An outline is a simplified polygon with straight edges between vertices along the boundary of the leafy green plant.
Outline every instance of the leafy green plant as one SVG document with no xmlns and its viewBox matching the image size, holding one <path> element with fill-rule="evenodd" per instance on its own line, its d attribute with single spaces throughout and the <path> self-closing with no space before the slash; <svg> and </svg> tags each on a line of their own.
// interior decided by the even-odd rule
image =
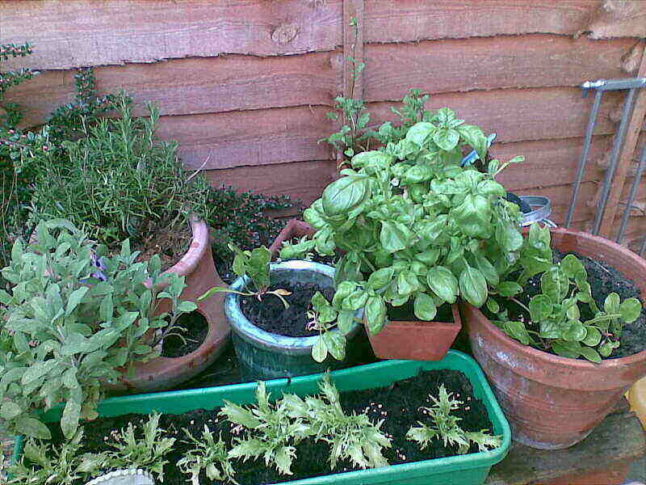
<svg viewBox="0 0 646 485">
<path fill-rule="evenodd" d="M 235 472 L 230 461 L 226 443 L 221 438 L 221 436 L 216 439 L 206 424 L 200 439 L 193 437 L 188 430 L 184 430 L 190 442 L 195 447 L 188 451 L 177 463 L 178 468 L 185 474 L 189 475 L 192 485 L 200 485 L 199 477 L 203 471 L 209 480 L 227 482 L 237 484 L 234 478 Z"/>
<path fill-rule="evenodd" d="M 378 150 L 359 153 L 350 160 L 351 167 L 342 171 L 342 177 L 328 186 L 321 197 L 305 211 L 304 217 L 318 232 L 311 238 L 313 245 L 299 244 L 302 249 L 314 249 L 321 255 L 333 255 L 338 249 L 343 254 L 336 266 L 337 289 L 332 304 L 338 315 L 338 327 L 347 332 L 353 313 L 364 307 L 366 320 L 371 333 L 378 333 L 387 322 L 387 305 L 400 306 L 412 301 L 415 315 L 422 320 L 433 320 L 440 305 L 455 302 L 459 296 L 478 307 L 486 302 L 490 287 L 496 289 L 509 268 L 514 265 L 523 242 L 519 224 L 520 216 L 518 206 L 505 200 L 506 190 L 494 179 L 507 164 L 523 161 L 521 156 L 504 163 L 494 159 L 488 163 L 486 173 L 460 165 L 464 149 L 475 149 L 480 159 L 485 160 L 488 141 L 481 129 L 457 119 L 453 111 L 445 108 L 408 127 L 405 137 Z M 293 256 L 297 252 L 292 245 L 289 249 Z"/>
<path fill-rule="evenodd" d="M 204 177 L 199 173 L 187 174 L 177 157 L 177 142 L 161 142 L 155 135 L 160 110 L 149 104 L 150 118 L 133 118 L 129 97 L 122 94 L 117 101 L 119 118 L 100 119 L 96 126 L 84 127 L 79 140 L 63 142 L 68 158 L 66 163 L 48 165 L 37 177 L 33 200 L 35 221 L 53 218 L 67 218 L 102 243 L 113 245 L 128 237 L 139 242 L 156 228 L 163 228 L 167 231 L 177 231 L 187 226 L 190 214 L 209 219 L 207 201 L 211 188 Z"/>
<path fill-rule="evenodd" d="M 349 310 L 337 310 L 320 292 L 316 292 L 311 301 L 312 308 L 307 313 L 309 321 L 307 325 L 309 330 L 319 332 L 319 336 L 313 346 L 311 351 L 313 359 L 319 362 L 323 362 L 327 357 L 328 353 L 338 360 L 343 360 L 345 357 L 346 336 L 350 331 L 355 319 L 356 312 Z M 333 331 L 337 326 L 339 331 Z"/>
<path fill-rule="evenodd" d="M 513 303 L 524 310 L 531 321 L 526 321 L 524 316 L 511 320 L 507 310 L 501 310 L 497 301 L 488 302 L 488 308 L 498 314 L 498 320 L 492 321 L 509 335 L 524 344 L 551 351 L 561 356 L 572 358 L 583 357 L 593 362 L 600 363 L 603 357 L 609 357 L 614 349 L 619 347 L 623 326 L 636 320 L 641 314 L 642 304 L 636 297 L 622 301 L 617 293 L 610 293 L 605 299 L 603 308 L 599 308 L 592 294 L 587 272 L 582 262 L 572 254 L 568 254 L 558 263 L 551 262 L 550 231 L 536 226 L 531 228 L 526 246 L 527 254 L 521 253 L 520 264 L 522 268 L 519 280 L 525 283 L 528 278 L 540 274 L 540 292 L 532 297 L 527 305 L 511 296 Z M 524 285 L 519 282 L 515 288 L 519 292 Z"/>
<path fill-rule="evenodd" d="M 245 296 L 254 296 L 260 300 L 266 295 L 273 295 L 279 298 L 286 309 L 290 306 L 284 297 L 288 296 L 292 293 L 283 289 L 269 290 L 271 279 L 270 265 L 271 255 L 270 251 L 264 246 L 251 250 L 243 250 L 231 244 L 230 248 L 235 254 L 232 268 L 235 274 L 241 277 L 248 277 L 248 291 L 239 291 L 231 289 L 228 287 L 215 287 L 210 289 L 198 298 L 199 302 L 211 297 L 217 293 L 233 293 Z"/>
<path fill-rule="evenodd" d="M 229 452 L 230 458 L 241 458 L 245 461 L 250 458 L 264 458 L 266 466 L 274 466 L 281 474 L 292 475 L 291 466 L 296 456 L 296 450 L 295 445 L 308 436 L 309 432 L 305 424 L 299 419 L 292 419 L 286 402 L 282 400 L 272 404 L 264 382 L 259 382 L 256 392 L 256 405 L 245 407 L 229 402 L 222 408 L 220 414 L 236 426 L 235 430 L 243 434 L 243 438 L 236 438 L 233 448 Z"/>
<path fill-rule="evenodd" d="M 425 449 L 434 439 L 442 439 L 444 446 L 458 446 L 458 454 L 466 454 L 472 444 L 477 445 L 480 451 L 485 451 L 500 447 L 502 443 L 502 437 L 491 435 L 486 429 L 478 432 L 468 432 L 462 429 L 459 424 L 462 419 L 451 413 L 463 406 L 463 402 L 454 398 L 452 393 L 447 391 L 443 383 L 439 389 L 438 397 L 429 396 L 433 402 L 432 407 L 423 407 L 422 411 L 430 417 L 431 424 L 418 422 L 418 426 L 411 427 L 407 433 L 407 439 L 414 441 L 420 445 L 420 449 Z"/>
<path fill-rule="evenodd" d="M 330 380 L 328 375 L 318 384 L 322 393 L 318 396 L 308 396 L 304 398 L 289 393 L 283 397 L 283 402 L 288 409 L 291 417 L 300 421 L 308 428 L 307 432 L 313 439 L 330 444 L 330 454 L 329 458 L 331 469 L 336 468 L 338 462 L 346 460 L 361 468 L 374 468 L 388 465 L 387 459 L 383 456 L 383 449 L 391 446 L 390 440 L 380 430 L 383 421 L 373 424 L 367 414 L 346 414 L 341 406 L 339 392 Z"/>
<path fill-rule="evenodd" d="M 27 247 L 19 239 L 13 246 L 11 263 L 1 271 L 10 286 L 9 291 L 0 290 L 0 400 L 0 416 L 10 432 L 45 439 L 50 439 L 50 431 L 39 419 L 39 412 L 51 408 L 59 403 L 65 403 L 60 424 L 64 435 L 69 438 L 75 435 L 80 419 L 94 419 L 97 415 L 95 408 L 103 393 L 103 383 L 117 381 L 135 362 L 148 360 L 158 355 L 157 343 L 174 330 L 174 325 L 181 314 L 195 310 L 196 304 L 179 300 L 185 286 L 183 277 L 172 274 L 162 274 L 160 258 L 154 257 L 148 262 L 134 262 L 139 254 L 130 252 L 128 241 L 124 243 L 120 253 L 112 257 L 106 256 L 107 248 L 90 244 L 86 236 L 67 221 L 53 221 L 39 224 L 36 233 L 36 242 Z M 168 301 L 172 309 L 168 313 L 158 313 L 158 304 Z"/>
<path fill-rule="evenodd" d="M 168 461 L 165 456 L 173 449 L 175 438 L 165 437 L 165 430 L 159 427 L 160 413 L 153 413 L 141 427 L 141 433 L 138 432 L 138 428 L 131 423 L 125 428 L 115 434 L 114 440 L 108 445 L 113 449 L 107 452 L 107 459 L 110 468 L 142 468 L 153 473 L 163 482 L 163 470 Z"/>
</svg>

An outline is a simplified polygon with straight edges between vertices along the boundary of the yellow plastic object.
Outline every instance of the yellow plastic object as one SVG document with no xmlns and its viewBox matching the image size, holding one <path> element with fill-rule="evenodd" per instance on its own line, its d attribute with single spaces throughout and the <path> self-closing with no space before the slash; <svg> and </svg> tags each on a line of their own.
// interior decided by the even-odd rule
<svg viewBox="0 0 646 485">
<path fill-rule="evenodd" d="M 645 430 L 646 428 L 646 376 L 635 383 L 629 390 L 627 396 L 631 406 L 631 408 L 636 414 L 640 420 Z"/>
</svg>

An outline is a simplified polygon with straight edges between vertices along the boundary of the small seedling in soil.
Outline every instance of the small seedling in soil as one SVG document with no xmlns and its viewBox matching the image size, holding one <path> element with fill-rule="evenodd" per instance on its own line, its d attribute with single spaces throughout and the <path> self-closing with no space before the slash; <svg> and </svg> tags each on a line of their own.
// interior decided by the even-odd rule
<svg viewBox="0 0 646 485">
<path fill-rule="evenodd" d="M 264 246 L 251 250 L 243 250 L 231 244 L 228 246 L 235 254 L 232 268 L 235 274 L 240 277 L 247 276 L 250 280 L 248 285 L 252 291 L 241 291 L 233 290 L 227 287 L 215 287 L 210 289 L 198 298 L 198 301 L 202 301 L 211 297 L 217 293 L 233 293 L 245 296 L 255 296 L 260 302 L 265 295 L 273 295 L 279 298 L 286 309 L 290 306 L 284 297 L 288 296 L 292 293 L 283 289 L 269 290 L 270 284 L 270 268 L 271 252 Z"/>
<path fill-rule="evenodd" d="M 233 434 L 242 434 L 242 438 L 235 438 L 233 447 L 229 452 L 229 458 L 241 458 L 245 461 L 250 458 L 264 458 L 265 464 L 276 468 L 283 475 L 292 475 L 291 466 L 296 456 L 296 445 L 310 434 L 300 419 L 291 418 L 285 401 L 279 401 L 274 404 L 270 403 L 264 382 L 259 382 L 256 392 L 256 405 L 244 407 L 227 401 L 219 414 L 235 425 Z"/>
<path fill-rule="evenodd" d="M 158 476 L 159 480 L 163 482 L 163 470 L 168 461 L 165 456 L 171 452 L 176 440 L 172 438 L 165 437 L 165 430 L 159 427 L 159 420 L 161 416 L 159 413 L 153 413 L 143 425 L 143 437 L 137 438 L 137 428 L 130 422 L 126 428 L 114 433 L 114 441 L 109 444 L 113 449 L 107 453 L 111 468 L 141 468 L 149 471 Z"/>
<path fill-rule="evenodd" d="M 352 311 L 339 311 L 325 298 L 323 294 L 317 291 L 312 298 L 311 303 L 311 308 L 307 313 L 308 319 L 307 330 L 320 332 L 316 342 L 312 348 L 312 358 L 318 362 L 323 362 L 327 357 L 328 353 L 338 360 L 344 360 L 346 353 L 346 340 L 345 335 L 351 330 L 355 313 Z M 332 331 L 336 328 L 340 331 Z"/>
<path fill-rule="evenodd" d="M 423 451 L 433 439 L 442 439 L 444 446 L 458 446 L 458 454 L 466 454 L 472 444 L 477 445 L 480 451 L 486 451 L 502 446 L 502 437 L 491 435 L 486 429 L 479 432 L 466 432 L 459 425 L 460 418 L 451 413 L 459 409 L 463 402 L 454 398 L 453 393 L 447 391 L 445 387 L 441 384 L 438 398 L 428 395 L 434 404 L 430 407 L 422 407 L 421 411 L 433 421 L 430 425 L 419 421 L 417 426 L 411 427 L 407 434 L 407 439 L 417 442 Z"/>
<path fill-rule="evenodd" d="M 182 459 L 177 462 L 178 468 L 184 473 L 190 476 L 191 485 L 200 485 L 199 476 L 203 471 L 208 479 L 237 484 L 233 477 L 235 473 L 229 457 L 227 446 L 220 436 L 216 439 L 206 424 L 200 439 L 193 437 L 188 430 L 184 430 L 188 438 L 188 443 L 195 446 L 186 453 Z"/>
<path fill-rule="evenodd" d="M 285 395 L 283 399 L 291 417 L 301 421 L 308 428 L 308 434 L 318 441 L 322 441 L 330 445 L 330 454 L 329 459 L 331 469 L 335 469 L 338 463 L 349 461 L 361 468 L 375 468 L 389 465 L 383 454 L 383 449 L 391 447 L 391 441 L 380 430 L 383 420 L 374 425 L 366 414 L 346 414 L 341 406 L 339 393 L 327 375 L 319 384 L 321 392 L 320 396 L 309 396 L 304 398 L 294 395 Z"/>
</svg>

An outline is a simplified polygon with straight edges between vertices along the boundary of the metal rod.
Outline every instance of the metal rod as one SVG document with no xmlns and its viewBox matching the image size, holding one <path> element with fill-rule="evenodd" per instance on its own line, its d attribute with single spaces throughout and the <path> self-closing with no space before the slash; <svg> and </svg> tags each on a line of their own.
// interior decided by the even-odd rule
<svg viewBox="0 0 646 485">
<path fill-rule="evenodd" d="M 597 91 L 595 97 L 593 105 L 586 130 L 583 153 L 582 154 L 579 162 L 571 200 L 566 217 L 565 228 L 570 227 L 574 214 L 581 184 L 583 179 L 591 146 L 592 138 L 596 124 L 603 95 L 603 91 Z"/>
<path fill-rule="evenodd" d="M 592 234 L 598 235 L 599 233 L 606 207 L 609 197 L 612 184 L 621 154 L 623 148 L 624 138 L 628 128 L 629 123 L 632 113 L 635 99 L 638 88 L 634 88 L 629 90 L 627 98 L 625 102 L 620 125 L 613 144 L 610 164 L 607 171 L 593 227 Z"/>
<path fill-rule="evenodd" d="M 646 77 L 640 77 L 642 78 L 620 79 L 608 80 L 586 81 L 580 86 L 584 89 L 594 89 L 603 91 L 632 89 L 637 88 L 646 87 Z"/>
<path fill-rule="evenodd" d="M 617 243 L 622 243 L 624 238 L 625 232 L 629 219 L 633 204 L 638 192 L 641 179 L 646 168 L 646 145 L 645 145 L 640 158 L 635 176 L 626 205 L 621 224 L 617 238 Z"/>
</svg>

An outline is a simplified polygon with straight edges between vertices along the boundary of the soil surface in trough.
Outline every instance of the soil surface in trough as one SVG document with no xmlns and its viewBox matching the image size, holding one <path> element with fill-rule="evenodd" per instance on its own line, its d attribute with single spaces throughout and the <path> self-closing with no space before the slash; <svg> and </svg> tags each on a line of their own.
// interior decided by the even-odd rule
<svg viewBox="0 0 646 485">
<path fill-rule="evenodd" d="M 416 443 L 405 439 L 406 431 L 420 421 L 428 424 L 429 420 L 421 408 L 432 404 L 429 394 L 437 397 L 439 386 L 443 383 L 447 390 L 464 403 L 454 414 L 461 418 L 460 426 L 467 431 L 493 430 L 484 404 L 473 396 L 473 389 L 467 378 L 460 371 L 443 370 L 424 372 L 417 376 L 383 388 L 341 393 L 342 406 L 346 412 L 367 412 L 374 423 L 383 420 L 381 430 L 392 437 L 392 447 L 384 451 L 390 465 L 455 455 L 457 451 L 455 447 L 443 445 L 442 440 L 435 440 L 422 452 Z M 242 485 L 274 483 L 342 472 L 355 469 L 349 462 L 340 462 L 332 473 L 328 465 L 329 449 L 328 444 L 305 441 L 296 446 L 296 458 L 292 467 L 293 475 L 285 476 L 266 466 L 263 460 L 235 460 L 233 464 L 236 471 L 235 479 Z M 165 467 L 164 484 L 186 484 L 187 476 L 180 473 L 175 464 L 192 447 L 185 442 L 185 428 L 194 436 L 200 437 L 205 423 L 216 436 L 220 435 L 229 444 L 234 438 L 231 431 L 231 424 L 218 417 L 217 410 L 197 410 L 179 415 L 162 415 L 160 426 L 170 435 L 177 438 L 173 452 L 168 456 L 169 464 Z M 116 417 L 98 419 L 85 429 L 84 442 L 86 451 L 98 452 L 108 449 L 107 443 L 113 430 L 125 428 L 129 422 L 140 426 L 148 417 L 132 414 Z M 60 429 L 53 429 L 54 441 L 61 442 Z M 210 482 L 202 475 L 199 482 L 204 484 L 221 482 Z M 476 452 L 477 448 L 473 447 L 468 452 Z"/>
</svg>

